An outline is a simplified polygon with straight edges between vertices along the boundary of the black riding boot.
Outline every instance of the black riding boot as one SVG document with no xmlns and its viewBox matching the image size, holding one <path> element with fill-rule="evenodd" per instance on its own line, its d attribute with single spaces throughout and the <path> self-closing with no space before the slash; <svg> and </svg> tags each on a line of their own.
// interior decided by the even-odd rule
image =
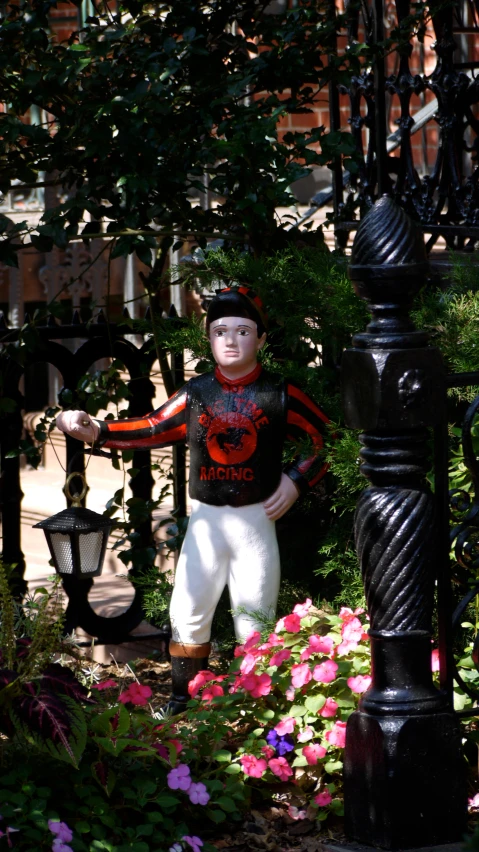
<svg viewBox="0 0 479 852">
<path fill-rule="evenodd" d="M 190 699 L 188 691 L 188 684 L 199 671 L 207 669 L 211 644 L 207 643 L 200 645 L 185 645 L 170 640 L 172 687 L 171 699 L 164 708 L 170 715 L 176 715 L 186 710 L 187 703 Z"/>
</svg>

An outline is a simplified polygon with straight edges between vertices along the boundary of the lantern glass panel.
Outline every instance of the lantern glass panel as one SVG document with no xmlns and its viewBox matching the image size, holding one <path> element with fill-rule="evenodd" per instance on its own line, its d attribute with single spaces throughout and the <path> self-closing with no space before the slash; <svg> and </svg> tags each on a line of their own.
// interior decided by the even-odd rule
<svg viewBox="0 0 479 852">
<path fill-rule="evenodd" d="M 79 547 L 81 570 L 82 574 L 86 574 L 94 572 L 97 570 L 101 554 L 104 534 L 104 531 L 99 531 L 79 535 Z"/>
<path fill-rule="evenodd" d="M 50 538 L 59 572 L 65 574 L 73 574 L 73 563 L 72 544 L 71 537 L 68 535 L 60 533 L 51 533 Z"/>
</svg>

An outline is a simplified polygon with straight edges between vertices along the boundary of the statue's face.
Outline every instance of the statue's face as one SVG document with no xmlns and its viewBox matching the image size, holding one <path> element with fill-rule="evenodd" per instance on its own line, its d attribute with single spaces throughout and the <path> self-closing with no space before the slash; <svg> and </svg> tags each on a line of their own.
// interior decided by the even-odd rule
<svg viewBox="0 0 479 852">
<path fill-rule="evenodd" d="M 242 317 L 225 317 L 213 321 L 210 326 L 209 337 L 214 359 L 224 374 L 228 377 L 240 377 L 246 375 L 255 368 L 258 353 L 266 341 L 266 334 L 258 337 L 256 322 Z"/>
</svg>

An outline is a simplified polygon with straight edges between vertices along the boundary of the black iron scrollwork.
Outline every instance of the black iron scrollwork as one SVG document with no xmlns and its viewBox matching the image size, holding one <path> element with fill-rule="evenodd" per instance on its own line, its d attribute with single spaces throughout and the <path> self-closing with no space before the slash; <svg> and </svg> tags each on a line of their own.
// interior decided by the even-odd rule
<svg viewBox="0 0 479 852">
<path fill-rule="evenodd" d="M 455 608 L 452 618 L 453 631 L 457 631 L 468 607 L 479 593 L 479 580 L 476 579 L 479 567 L 479 462 L 473 445 L 473 430 L 474 422 L 479 411 L 479 395 L 469 406 L 464 419 L 462 431 L 462 442 L 465 464 L 469 471 L 473 485 L 473 495 L 466 491 L 457 489 L 450 493 L 450 508 L 453 521 L 457 521 L 451 529 L 450 539 L 455 561 L 452 571 L 452 576 L 457 587 L 467 590 Z M 479 690 L 463 679 L 454 661 L 453 666 L 454 678 L 468 696 L 476 702 L 479 702 Z M 472 657 L 477 670 L 479 671 L 479 634 L 474 638 Z"/>
</svg>

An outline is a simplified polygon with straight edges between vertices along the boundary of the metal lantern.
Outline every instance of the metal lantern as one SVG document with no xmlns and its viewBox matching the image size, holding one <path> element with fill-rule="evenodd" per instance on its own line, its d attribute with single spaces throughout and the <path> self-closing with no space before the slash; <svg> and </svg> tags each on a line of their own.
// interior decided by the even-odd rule
<svg viewBox="0 0 479 852">
<path fill-rule="evenodd" d="M 64 489 L 65 495 L 73 501 L 71 507 L 60 512 L 34 525 L 34 528 L 40 528 L 44 531 L 55 569 L 59 575 L 87 579 L 101 574 L 109 533 L 114 522 L 106 517 L 81 506 L 81 500 L 85 497 L 88 487 L 82 473 L 72 473 L 67 478 Z M 68 490 L 72 478 L 79 478 L 83 480 L 82 493 L 73 495 Z"/>
</svg>

